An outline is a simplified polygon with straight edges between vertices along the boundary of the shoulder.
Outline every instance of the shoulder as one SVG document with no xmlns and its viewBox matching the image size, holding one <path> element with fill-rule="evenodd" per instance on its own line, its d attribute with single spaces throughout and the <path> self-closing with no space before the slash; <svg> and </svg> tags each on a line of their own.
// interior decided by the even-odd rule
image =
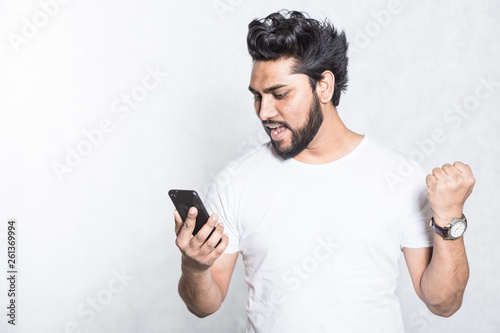
<svg viewBox="0 0 500 333">
<path fill-rule="evenodd" d="M 421 166 L 422 158 L 415 158 L 415 156 L 409 156 L 395 148 L 389 144 L 379 139 L 371 137 L 367 137 L 366 145 L 368 149 L 366 149 L 368 156 L 377 164 L 378 164 L 388 171 L 396 172 L 404 174 L 413 173 L 415 172 L 420 174 L 424 172 Z"/>
<path fill-rule="evenodd" d="M 218 188 L 227 188 L 229 185 L 234 186 L 235 184 L 244 183 L 250 179 L 254 181 L 256 173 L 258 173 L 262 170 L 268 169 L 271 164 L 279 163 L 279 158 L 274 153 L 270 142 L 266 142 L 254 148 L 228 163 L 223 169 L 218 172 L 213 180 L 212 186 L 216 186 Z"/>
<path fill-rule="evenodd" d="M 243 175 L 247 172 L 249 172 L 260 166 L 278 161 L 278 157 L 274 153 L 272 149 L 271 142 L 266 142 L 256 147 L 230 162 L 223 168 L 221 172 L 231 173 L 232 176 Z"/>
<path fill-rule="evenodd" d="M 369 137 L 367 142 L 366 157 L 365 163 L 369 163 L 371 169 L 378 174 L 382 176 L 385 182 L 389 186 L 392 191 L 396 191 L 401 190 L 407 193 L 413 189 L 420 191 L 425 187 L 425 181 L 426 173 L 421 165 L 422 159 L 418 159 L 411 155 L 409 156 L 405 154 L 381 140 Z"/>
<path fill-rule="evenodd" d="M 366 149 L 373 155 L 376 154 L 380 157 L 379 160 L 393 161 L 398 160 L 402 158 L 406 158 L 406 155 L 392 146 L 385 142 L 377 138 L 372 137 L 367 135 L 366 140 L 366 146 L 370 149 Z"/>
</svg>

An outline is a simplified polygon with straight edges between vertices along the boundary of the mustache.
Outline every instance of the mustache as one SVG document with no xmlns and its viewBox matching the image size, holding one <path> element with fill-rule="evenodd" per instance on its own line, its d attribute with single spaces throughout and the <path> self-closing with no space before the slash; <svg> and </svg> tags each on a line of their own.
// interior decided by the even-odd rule
<svg viewBox="0 0 500 333">
<path fill-rule="evenodd" d="M 285 122 L 279 121 L 267 120 L 262 122 L 263 126 L 269 125 L 270 126 L 277 126 L 275 125 L 283 126 L 287 128 L 289 128 L 289 127 Z"/>
</svg>

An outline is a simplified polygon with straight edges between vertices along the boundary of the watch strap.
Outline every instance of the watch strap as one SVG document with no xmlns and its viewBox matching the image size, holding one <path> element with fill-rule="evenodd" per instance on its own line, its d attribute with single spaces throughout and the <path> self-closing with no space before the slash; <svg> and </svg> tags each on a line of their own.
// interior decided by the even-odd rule
<svg viewBox="0 0 500 333">
<path fill-rule="evenodd" d="M 463 220 L 464 220 L 466 225 L 467 225 L 467 220 L 464 214 L 463 214 L 461 218 L 454 218 L 447 226 L 443 227 L 436 225 L 433 217 L 432 216 L 429 222 L 429 225 L 433 227 L 434 231 L 441 236 L 446 240 L 452 239 L 456 239 L 457 238 L 452 238 L 449 233 L 451 227 L 453 222 L 458 219 Z"/>
<path fill-rule="evenodd" d="M 449 239 L 449 227 L 442 228 L 434 223 L 434 219 L 432 216 L 431 221 L 431 225 L 436 233 L 438 234 L 445 239 Z"/>
</svg>

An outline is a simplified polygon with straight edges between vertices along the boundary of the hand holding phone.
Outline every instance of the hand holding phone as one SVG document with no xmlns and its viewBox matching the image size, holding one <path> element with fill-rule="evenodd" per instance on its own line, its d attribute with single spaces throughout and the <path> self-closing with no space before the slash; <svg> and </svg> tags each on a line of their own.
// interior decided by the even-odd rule
<svg viewBox="0 0 500 333">
<path fill-rule="evenodd" d="M 213 214 L 209 216 L 201 200 L 195 191 L 177 190 L 170 190 L 169 194 L 177 210 L 175 217 L 176 224 L 175 229 L 177 236 L 176 243 L 183 254 L 183 262 L 198 270 L 205 270 L 211 267 L 213 263 L 224 251 L 228 244 L 228 239 L 227 235 L 223 235 L 223 226 L 221 222 L 217 224 L 218 218 L 217 214 Z M 194 238 L 190 235 L 196 235 Z M 196 212 L 193 215 L 192 211 Z"/>
</svg>

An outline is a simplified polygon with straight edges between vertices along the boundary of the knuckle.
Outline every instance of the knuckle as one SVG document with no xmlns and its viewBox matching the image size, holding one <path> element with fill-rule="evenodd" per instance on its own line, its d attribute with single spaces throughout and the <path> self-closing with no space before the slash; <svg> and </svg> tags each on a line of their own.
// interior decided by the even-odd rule
<svg viewBox="0 0 500 333">
<path fill-rule="evenodd" d="M 191 252 L 188 246 L 187 248 L 186 245 L 180 242 L 177 244 L 176 244 L 179 249 L 181 252 L 183 254 L 189 257 L 190 257 Z"/>
<path fill-rule="evenodd" d="M 467 184 L 469 188 L 472 188 L 475 184 L 475 179 L 473 178 L 469 179 L 468 179 L 466 184 Z"/>
<path fill-rule="evenodd" d="M 437 185 L 442 189 L 445 190 L 451 189 L 455 187 L 455 182 L 453 180 L 447 179 L 449 180 L 444 181 Z"/>
<path fill-rule="evenodd" d="M 441 183 L 436 184 L 435 189 L 436 192 L 440 192 L 447 191 L 449 188 L 448 184 L 444 182 L 439 182 Z"/>
<path fill-rule="evenodd" d="M 183 249 L 183 254 L 187 257 L 191 259 L 194 259 L 195 258 L 195 254 L 191 249 L 187 248 L 188 249 Z"/>
<path fill-rule="evenodd" d="M 199 242 L 203 242 L 205 238 L 203 234 L 199 232 L 195 235 L 195 239 Z"/>
</svg>

